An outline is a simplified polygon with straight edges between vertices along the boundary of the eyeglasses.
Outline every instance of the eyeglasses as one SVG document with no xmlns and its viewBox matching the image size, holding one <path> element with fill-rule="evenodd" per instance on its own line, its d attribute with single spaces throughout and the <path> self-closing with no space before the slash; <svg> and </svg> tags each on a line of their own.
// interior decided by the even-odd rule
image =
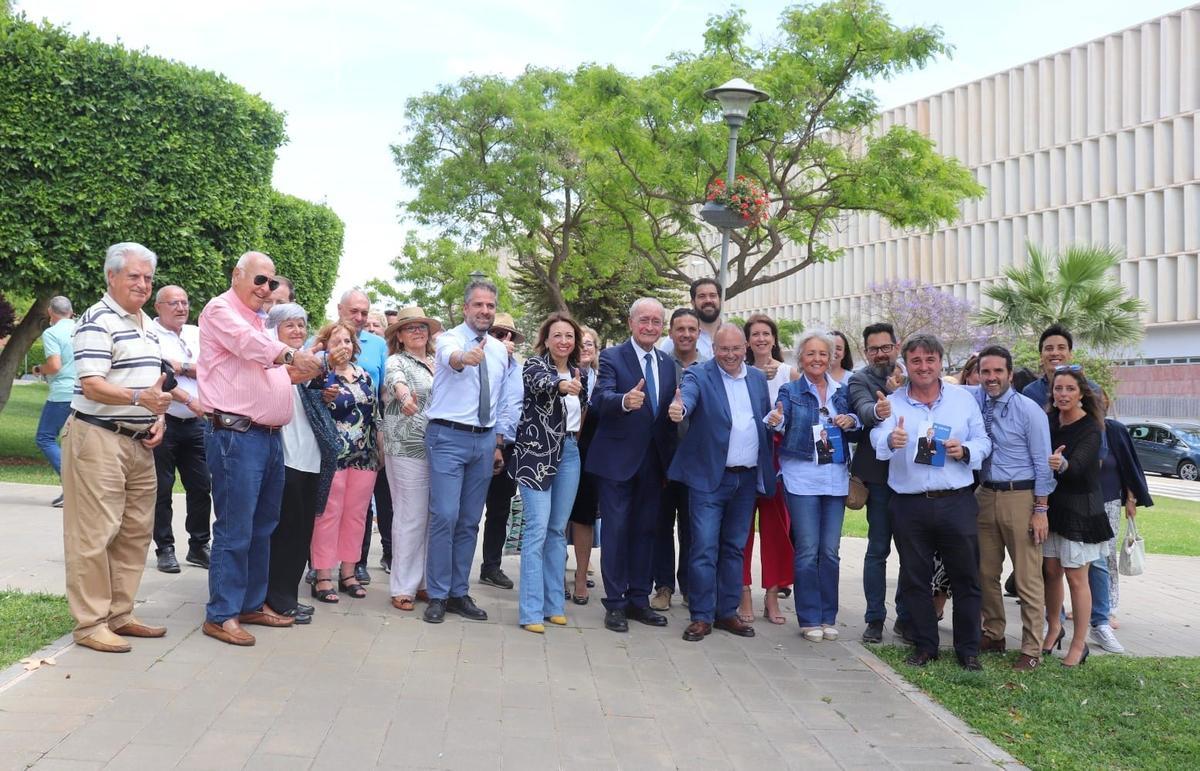
<svg viewBox="0 0 1200 771">
<path fill-rule="evenodd" d="M 506 341 L 512 337 L 512 333 L 506 330 L 494 329 L 489 330 L 489 334 L 499 341 Z"/>
<path fill-rule="evenodd" d="M 1065 364 L 1063 365 L 1059 365 L 1054 368 L 1054 373 L 1075 372 L 1083 372 L 1083 366 L 1076 364 Z"/>
<path fill-rule="evenodd" d="M 646 317 L 645 316 L 634 319 L 634 323 L 639 326 L 649 326 L 661 328 L 664 324 L 662 317 Z"/>
<path fill-rule="evenodd" d="M 254 286 L 260 286 L 267 284 L 269 288 L 273 293 L 280 285 L 279 281 L 262 274 L 254 275 L 253 282 Z"/>
<path fill-rule="evenodd" d="M 422 323 L 416 323 L 407 325 L 400 328 L 400 332 L 405 333 L 428 332 L 428 326 Z"/>
<path fill-rule="evenodd" d="M 886 345 L 874 346 L 870 346 L 865 349 L 868 356 L 871 356 L 879 354 L 887 354 L 892 352 L 896 348 L 896 344 L 884 344 Z"/>
<path fill-rule="evenodd" d="M 189 305 L 189 301 L 185 299 L 183 300 L 174 300 L 162 301 L 157 304 L 160 304 L 175 308 L 188 307 Z"/>
</svg>

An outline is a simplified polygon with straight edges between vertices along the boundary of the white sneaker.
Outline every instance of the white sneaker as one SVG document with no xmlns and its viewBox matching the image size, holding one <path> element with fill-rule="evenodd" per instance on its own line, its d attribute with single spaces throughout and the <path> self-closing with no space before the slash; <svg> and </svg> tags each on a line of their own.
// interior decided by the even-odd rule
<svg viewBox="0 0 1200 771">
<path fill-rule="evenodd" d="M 838 630 L 832 626 L 824 626 L 822 630 L 822 635 L 824 640 L 831 641 L 837 640 L 839 635 Z"/>
<path fill-rule="evenodd" d="M 1089 634 L 1089 638 L 1107 652 L 1114 653 L 1124 653 L 1125 649 L 1117 639 L 1112 628 L 1108 623 L 1092 626 Z"/>
</svg>

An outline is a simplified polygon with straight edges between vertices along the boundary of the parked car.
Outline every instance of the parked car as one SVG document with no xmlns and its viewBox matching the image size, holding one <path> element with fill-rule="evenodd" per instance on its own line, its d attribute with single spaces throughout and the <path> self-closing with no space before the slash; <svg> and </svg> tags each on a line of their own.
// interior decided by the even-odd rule
<svg viewBox="0 0 1200 771">
<path fill-rule="evenodd" d="M 1155 472 L 1191 481 L 1200 480 L 1200 424 L 1188 422 L 1170 422 L 1141 420 L 1129 422 L 1128 427 L 1136 452 L 1146 472 Z"/>
</svg>

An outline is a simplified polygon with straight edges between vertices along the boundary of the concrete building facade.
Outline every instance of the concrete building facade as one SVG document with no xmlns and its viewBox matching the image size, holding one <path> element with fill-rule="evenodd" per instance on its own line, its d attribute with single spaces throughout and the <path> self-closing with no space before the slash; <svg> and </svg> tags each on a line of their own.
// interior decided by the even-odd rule
<svg viewBox="0 0 1200 771">
<path fill-rule="evenodd" d="M 958 221 L 929 233 L 894 229 L 876 215 L 846 216 L 828 243 L 844 251 L 837 262 L 813 266 L 784 281 L 758 288 L 729 301 L 729 311 L 740 316 L 759 311 L 783 318 L 826 321 L 852 312 L 874 284 L 901 278 L 931 284 L 977 304 L 988 302 L 982 293 L 1010 265 L 1024 265 L 1026 240 L 1054 253 L 1072 243 L 1112 244 L 1125 253 L 1117 276 L 1122 284 L 1147 303 L 1145 340 L 1128 353 L 1130 366 L 1153 364 L 1200 365 L 1200 275 L 1200 5 L 1196 5 L 882 113 L 879 130 L 901 123 L 930 137 L 940 153 L 959 159 L 987 191 L 983 198 L 962 203 Z M 1168 410 L 1200 415 L 1200 387 L 1193 373 L 1177 396 L 1193 403 L 1171 405 Z M 780 256 L 781 267 L 801 259 L 794 245 Z M 1125 412 L 1151 410 L 1128 402 Z"/>
</svg>

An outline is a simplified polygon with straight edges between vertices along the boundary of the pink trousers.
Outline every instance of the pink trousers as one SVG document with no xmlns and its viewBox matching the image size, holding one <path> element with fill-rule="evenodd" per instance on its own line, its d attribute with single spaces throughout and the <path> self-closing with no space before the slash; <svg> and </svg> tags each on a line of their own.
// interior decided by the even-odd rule
<svg viewBox="0 0 1200 771">
<path fill-rule="evenodd" d="M 377 472 L 349 468 L 336 471 L 333 478 L 328 500 L 324 510 L 315 520 L 311 545 L 311 564 L 314 569 L 325 570 L 336 568 L 340 562 L 356 564 L 361 554 L 367 510 L 373 494 Z"/>
</svg>

